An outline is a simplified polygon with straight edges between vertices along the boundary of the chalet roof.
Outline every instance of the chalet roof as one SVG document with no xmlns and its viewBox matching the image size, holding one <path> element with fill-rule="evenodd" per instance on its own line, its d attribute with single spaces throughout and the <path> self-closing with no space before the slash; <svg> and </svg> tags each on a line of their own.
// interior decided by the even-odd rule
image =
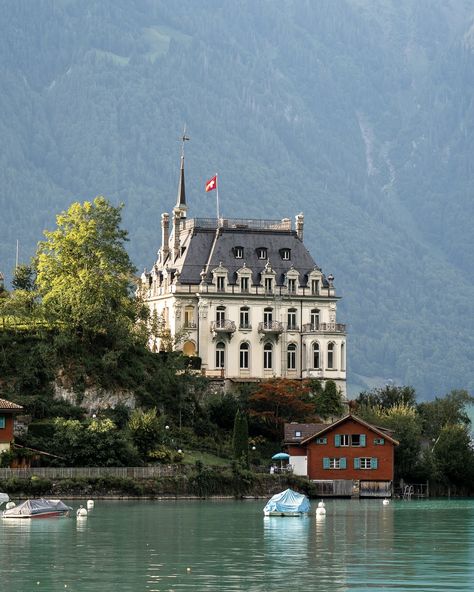
<svg viewBox="0 0 474 592">
<path fill-rule="evenodd" d="M 370 424 L 364 420 L 352 414 L 349 414 L 329 425 L 325 425 L 321 430 L 311 435 L 306 438 L 301 440 L 300 444 L 306 444 L 310 442 L 314 437 L 319 437 L 324 434 L 333 430 L 349 420 L 353 420 L 373 432 L 386 439 L 387 439 L 395 445 L 400 443 L 385 431 Z"/>
<path fill-rule="evenodd" d="M 201 270 L 206 269 L 205 281 L 212 281 L 212 270 L 222 264 L 228 271 L 229 284 L 236 283 L 238 270 L 245 265 L 252 273 L 252 284 L 260 284 L 261 275 L 268 260 L 275 275 L 277 285 L 283 285 L 286 273 L 293 267 L 299 274 L 299 283 L 303 286 L 307 285 L 307 275 L 315 269 L 319 269 L 311 255 L 297 235 L 296 231 L 276 228 L 278 221 L 275 221 L 275 229 L 269 224 L 265 228 L 265 221 L 262 221 L 262 228 L 257 228 L 255 223 L 260 221 L 250 221 L 245 229 L 245 224 L 216 227 L 196 220 L 187 220 L 185 230 L 181 232 L 181 254 L 174 260 L 169 258 L 166 263 L 180 272 L 180 283 L 199 284 L 201 280 Z M 243 258 L 235 258 L 235 249 L 238 245 L 244 248 Z M 257 253 L 258 248 L 265 248 L 268 256 L 264 259 L 259 259 Z M 291 254 L 288 260 L 282 259 L 282 249 L 289 249 Z M 328 285 L 324 275 L 322 281 L 324 286 Z"/>
<path fill-rule="evenodd" d="M 299 443 L 312 435 L 317 433 L 324 429 L 329 424 L 319 423 L 285 423 L 284 428 L 284 440 L 286 444 Z M 295 436 L 295 432 L 301 432 L 301 436 Z"/>
<path fill-rule="evenodd" d="M 4 411 L 8 410 L 15 411 L 19 411 L 23 409 L 23 407 L 19 405 L 4 399 L 0 398 L 0 410 Z"/>
</svg>

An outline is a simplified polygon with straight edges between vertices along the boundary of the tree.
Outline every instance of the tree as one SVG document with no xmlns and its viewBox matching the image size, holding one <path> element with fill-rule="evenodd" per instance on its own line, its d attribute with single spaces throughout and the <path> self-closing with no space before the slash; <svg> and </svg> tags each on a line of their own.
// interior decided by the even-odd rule
<svg viewBox="0 0 474 592">
<path fill-rule="evenodd" d="M 323 388 L 320 380 L 315 380 L 313 379 L 308 382 L 317 415 L 323 419 L 327 419 L 331 417 L 335 417 L 343 415 L 344 411 L 341 394 L 337 387 L 336 383 L 331 380 L 327 380 Z"/>
<path fill-rule="evenodd" d="M 422 423 L 423 432 L 425 436 L 433 441 L 437 439 L 445 425 L 461 425 L 468 428 L 472 423 L 466 411 L 466 406 L 474 403 L 474 398 L 466 390 L 453 390 L 444 397 L 436 397 L 433 401 L 420 403 L 418 409 Z"/>
<path fill-rule="evenodd" d="M 123 328 L 129 330 L 136 315 L 134 301 L 131 296 L 133 266 L 123 245 L 127 238 L 127 232 L 120 228 L 122 206 L 114 207 L 103 197 L 97 197 L 93 202 L 73 203 L 67 211 L 57 216 L 57 230 L 45 232 L 46 240 L 39 243 L 36 260 L 37 284 L 45 310 L 49 316 L 82 337 L 92 337 L 98 334 L 123 334 Z"/>
<path fill-rule="evenodd" d="M 248 467 L 249 461 L 248 434 L 248 424 L 246 415 L 239 409 L 238 409 L 235 415 L 232 444 L 233 450 L 233 456 L 236 461 L 240 462 L 243 466 Z"/>
<path fill-rule="evenodd" d="M 129 420 L 128 425 L 132 440 L 139 452 L 144 457 L 158 445 L 163 439 L 163 431 L 160 420 L 157 415 L 157 410 L 154 408 L 147 411 L 137 409 L 133 411 Z"/>
<path fill-rule="evenodd" d="M 474 474 L 474 454 L 472 449 L 470 436 L 466 426 L 460 425 L 447 425 L 442 428 L 439 436 L 432 450 L 437 479 L 450 485 L 472 486 L 472 482 Z"/>
<path fill-rule="evenodd" d="M 357 400 L 359 406 L 380 407 L 386 409 L 400 404 L 404 405 L 413 406 L 416 404 L 416 394 L 414 389 L 409 386 L 398 386 L 386 385 L 382 387 L 375 388 L 369 391 L 365 391 L 360 394 Z"/>
<path fill-rule="evenodd" d="M 31 292 L 35 287 L 35 277 L 34 270 L 31 265 L 21 264 L 16 267 L 14 272 L 14 276 L 12 281 L 12 285 L 15 290 L 23 290 L 27 292 Z"/>
<path fill-rule="evenodd" d="M 283 426 L 285 422 L 298 421 L 311 421 L 315 417 L 314 406 L 309 400 L 309 387 L 299 381 L 287 379 L 275 379 L 260 384 L 258 388 L 248 399 L 249 416 L 255 424 L 256 428 L 273 439 L 280 439 L 283 435 Z"/>
</svg>

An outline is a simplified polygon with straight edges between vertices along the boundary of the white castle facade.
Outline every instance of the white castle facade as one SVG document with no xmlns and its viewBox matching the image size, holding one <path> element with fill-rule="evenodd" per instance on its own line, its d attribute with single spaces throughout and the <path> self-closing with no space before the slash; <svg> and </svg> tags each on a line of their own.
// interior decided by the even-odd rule
<svg viewBox="0 0 474 592">
<path fill-rule="evenodd" d="M 161 217 L 162 238 L 157 260 L 152 269 L 144 272 L 141 279 L 146 302 L 154 316 L 160 318 L 172 337 L 181 336 L 175 346 L 187 355 L 201 357 L 203 374 L 236 382 L 263 380 L 276 377 L 296 379 L 315 378 L 334 381 L 345 397 L 346 391 L 346 327 L 336 320 L 337 300 L 332 275 L 325 276 L 303 244 L 304 216 L 297 214 L 294 230 L 290 219 L 276 220 L 251 220 L 187 218 L 184 176 L 184 157 L 182 157 L 177 203 L 173 210 L 171 224 L 169 214 L 163 213 Z M 150 346 L 158 352 L 164 346 L 158 336 Z"/>
</svg>

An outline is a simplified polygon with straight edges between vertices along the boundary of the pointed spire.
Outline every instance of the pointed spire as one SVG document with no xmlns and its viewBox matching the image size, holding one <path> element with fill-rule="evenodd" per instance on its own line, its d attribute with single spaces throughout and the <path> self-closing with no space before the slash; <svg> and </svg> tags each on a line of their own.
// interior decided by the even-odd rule
<svg viewBox="0 0 474 592">
<path fill-rule="evenodd" d="M 183 131 L 183 136 L 181 137 L 182 145 L 181 156 L 180 175 L 179 179 L 177 200 L 176 204 L 176 208 L 185 211 L 187 208 L 186 202 L 185 187 L 184 164 L 184 148 L 185 142 L 191 140 L 186 134 L 186 124 Z"/>
</svg>

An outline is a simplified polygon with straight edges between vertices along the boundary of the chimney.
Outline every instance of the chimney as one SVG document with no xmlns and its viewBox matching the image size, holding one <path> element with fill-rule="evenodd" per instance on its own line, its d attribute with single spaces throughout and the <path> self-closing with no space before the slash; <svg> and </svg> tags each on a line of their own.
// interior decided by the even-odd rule
<svg viewBox="0 0 474 592">
<path fill-rule="evenodd" d="M 304 217 L 303 213 L 301 213 L 296 216 L 295 215 L 296 225 L 296 232 L 298 237 L 302 242 L 303 240 L 303 235 Z"/>
<path fill-rule="evenodd" d="M 167 257 L 169 253 L 169 214 L 164 212 L 161 216 L 162 236 L 161 257 L 161 261 L 164 262 Z"/>
<path fill-rule="evenodd" d="M 175 259 L 179 256 L 180 248 L 180 240 L 181 218 L 181 213 L 178 208 L 174 208 L 173 213 L 173 239 L 174 237 L 173 246 L 173 258 Z"/>
</svg>

